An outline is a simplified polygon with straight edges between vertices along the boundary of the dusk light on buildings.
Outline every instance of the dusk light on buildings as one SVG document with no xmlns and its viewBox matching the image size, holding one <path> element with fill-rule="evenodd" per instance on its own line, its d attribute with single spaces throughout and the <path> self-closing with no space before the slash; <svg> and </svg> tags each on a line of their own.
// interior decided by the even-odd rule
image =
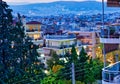
<svg viewBox="0 0 120 84">
<path fill-rule="evenodd" d="M 0 0 L 0 84 L 120 84 L 120 0 L 15 0 Z"/>
</svg>

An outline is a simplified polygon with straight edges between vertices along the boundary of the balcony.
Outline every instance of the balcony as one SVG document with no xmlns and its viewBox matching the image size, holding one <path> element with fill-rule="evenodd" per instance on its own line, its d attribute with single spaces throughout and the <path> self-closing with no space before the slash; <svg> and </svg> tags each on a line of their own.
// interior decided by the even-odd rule
<svg viewBox="0 0 120 84">
<path fill-rule="evenodd" d="M 115 44 L 119 44 L 120 42 L 120 32 L 116 32 L 116 31 L 112 33 L 107 34 L 109 33 L 104 32 L 104 35 L 101 35 L 100 39 L 100 43 L 104 43 Z"/>
<path fill-rule="evenodd" d="M 76 37 L 71 35 L 62 35 L 64 36 L 60 35 L 49 35 L 44 37 L 48 40 L 69 40 L 67 39 L 71 40 L 76 39 Z"/>
<path fill-rule="evenodd" d="M 114 64 L 103 69 L 102 72 L 102 84 L 120 84 L 120 62 L 118 62 Z"/>
<path fill-rule="evenodd" d="M 43 40 L 32 40 L 33 43 L 37 45 L 41 44 L 42 46 L 44 42 L 43 41 Z"/>
<path fill-rule="evenodd" d="M 120 42 L 120 38 L 100 38 L 100 43 L 104 43 L 115 44 L 119 44 Z"/>
<path fill-rule="evenodd" d="M 59 49 L 71 48 L 73 46 L 71 45 L 67 45 L 55 46 L 51 46 L 47 45 L 46 48 L 50 48 Z M 78 44 L 72 44 L 76 46 L 77 46 L 77 45 Z M 78 45 L 79 46 L 80 46 L 82 45 Z"/>
<path fill-rule="evenodd" d="M 36 29 L 29 30 L 31 29 L 26 29 L 26 32 L 36 32 L 36 31 L 40 32 L 40 30 Z"/>
</svg>

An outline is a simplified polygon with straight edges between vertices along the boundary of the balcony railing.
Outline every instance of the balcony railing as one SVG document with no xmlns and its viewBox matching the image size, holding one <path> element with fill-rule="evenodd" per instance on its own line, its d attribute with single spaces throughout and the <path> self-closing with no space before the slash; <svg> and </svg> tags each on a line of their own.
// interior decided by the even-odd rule
<svg viewBox="0 0 120 84">
<path fill-rule="evenodd" d="M 40 30 L 35 29 L 37 30 L 33 29 L 35 30 L 26 30 L 26 32 L 35 32 Z"/>
<path fill-rule="evenodd" d="M 66 48 L 70 48 L 74 45 L 67 45 L 55 46 L 51 46 L 47 45 L 46 47 L 51 48 L 62 49 Z M 73 44 L 76 46 L 81 46 L 81 44 L 77 45 L 78 44 Z"/>
<path fill-rule="evenodd" d="M 120 32 L 119 28 L 113 27 L 108 27 L 105 29 L 101 29 L 100 36 L 103 38 L 119 38 L 120 34 Z"/>
<path fill-rule="evenodd" d="M 37 45 L 41 44 L 42 46 L 43 44 L 43 40 L 32 40 L 33 43 Z"/>
<path fill-rule="evenodd" d="M 120 38 L 100 38 L 100 43 L 108 43 L 115 44 L 119 44 L 120 42 Z"/>
<path fill-rule="evenodd" d="M 112 35 L 110 32 L 109 34 L 105 32 L 104 32 L 103 36 L 101 33 L 100 39 L 100 43 L 107 43 L 116 44 L 120 43 L 120 32 L 115 32 L 117 31 L 113 32 Z"/>
<path fill-rule="evenodd" d="M 120 84 L 120 62 L 117 63 L 111 66 L 109 66 L 103 69 L 102 74 L 102 84 Z"/>
<path fill-rule="evenodd" d="M 75 39 L 75 36 L 65 35 L 61 36 L 63 35 L 56 35 L 58 36 L 54 35 L 49 35 L 44 38 L 49 39 L 58 39 L 56 40 L 61 39 Z"/>
<path fill-rule="evenodd" d="M 120 36 L 120 35 L 101 35 L 101 38 L 119 38 Z"/>
</svg>

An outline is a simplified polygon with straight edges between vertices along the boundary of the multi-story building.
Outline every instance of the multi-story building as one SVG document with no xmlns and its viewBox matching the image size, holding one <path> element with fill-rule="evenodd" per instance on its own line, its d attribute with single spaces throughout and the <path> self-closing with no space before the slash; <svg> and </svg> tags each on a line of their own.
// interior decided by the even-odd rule
<svg viewBox="0 0 120 84">
<path fill-rule="evenodd" d="M 120 38 L 120 25 L 116 24 L 113 24 L 107 27 L 107 28 L 102 30 L 101 32 L 100 43 L 103 43 L 104 45 L 105 50 L 104 48 L 105 52 L 106 53 L 119 49 L 120 40 L 119 36 Z"/>
<path fill-rule="evenodd" d="M 40 35 L 41 31 L 40 33 L 41 23 L 40 22 L 34 21 L 29 21 L 31 22 L 27 22 L 26 25 L 26 34 L 33 39 L 36 40 L 41 38 L 41 33 Z"/>
<path fill-rule="evenodd" d="M 29 36 L 35 44 L 42 46 L 43 44 L 43 40 L 41 40 L 42 38 L 41 23 L 37 21 L 29 21 L 31 22 L 27 22 L 26 25 L 25 34 Z"/>
<path fill-rule="evenodd" d="M 75 45 L 76 51 L 78 51 L 79 52 L 81 48 L 81 46 L 80 42 L 78 42 L 75 36 L 65 35 L 49 35 L 45 37 L 46 40 L 45 45 L 46 43 L 46 47 L 43 47 L 44 53 L 45 56 L 49 57 L 50 55 L 51 50 L 55 51 L 58 55 L 64 55 L 66 52 L 67 50 L 69 53 L 70 49 L 71 51 L 72 45 Z"/>
<path fill-rule="evenodd" d="M 77 40 L 79 40 L 84 48 L 85 48 L 88 54 L 89 55 L 93 57 L 94 59 L 96 56 L 96 51 L 95 53 L 96 50 L 95 49 L 97 45 L 99 42 L 99 40 L 96 32 L 92 31 L 93 32 L 89 31 L 71 31 L 67 33 L 72 34 L 70 33 L 78 35 L 77 36 Z"/>
<path fill-rule="evenodd" d="M 103 55 L 104 59 L 105 65 L 108 64 L 114 63 L 116 61 L 114 59 L 116 54 L 119 54 L 120 49 L 119 51 L 120 47 L 119 45 L 120 43 L 120 37 L 119 39 L 120 35 L 120 25 L 117 24 L 119 23 L 115 24 L 117 23 L 113 24 L 112 24 L 107 27 L 103 29 L 101 29 L 100 42 L 103 46 L 103 50 L 102 48 L 103 52 L 104 57 Z"/>
</svg>

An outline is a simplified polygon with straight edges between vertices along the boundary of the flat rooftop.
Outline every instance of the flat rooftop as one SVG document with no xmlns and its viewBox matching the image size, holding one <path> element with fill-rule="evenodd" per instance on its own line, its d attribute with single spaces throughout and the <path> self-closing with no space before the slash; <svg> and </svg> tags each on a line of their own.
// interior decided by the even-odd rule
<svg viewBox="0 0 120 84">
<path fill-rule="evenodd" d="M 49 39 L 53 39 L 60 40 L 69 39 L 73 39 L 77 38 L 73 35 L 49 35 L 44 38 Z"/>
</svg>

